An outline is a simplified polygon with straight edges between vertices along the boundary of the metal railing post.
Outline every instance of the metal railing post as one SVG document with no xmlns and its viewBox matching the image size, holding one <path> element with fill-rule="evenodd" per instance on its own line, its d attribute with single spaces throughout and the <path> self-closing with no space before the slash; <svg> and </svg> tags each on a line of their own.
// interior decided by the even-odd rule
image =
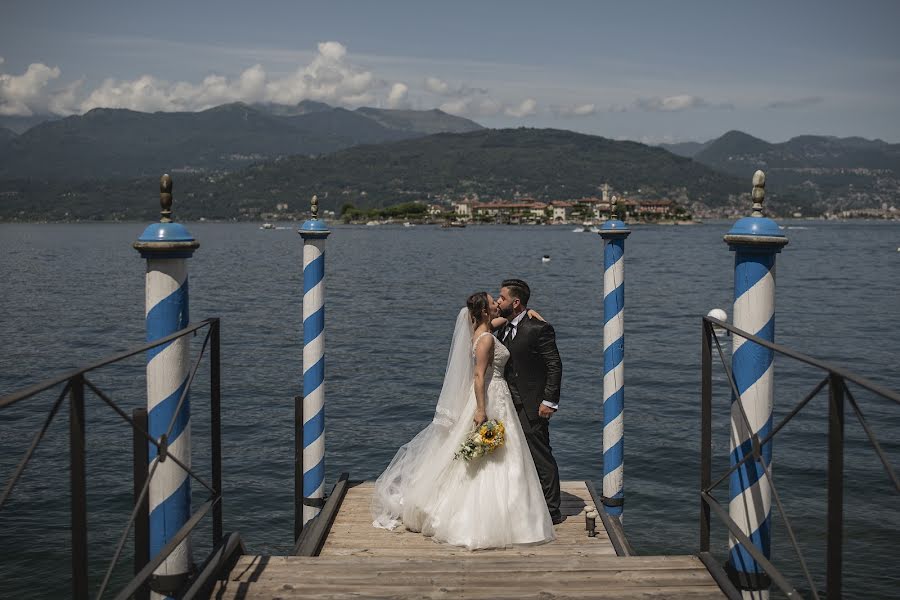
<svg viewBox="0 0 900 600">
<path fill-rule="evenodd" d="M 702 324 L 701 389 L 701 470 L 700 485 L 701 491 L 707 492 L 711 482 L 712 428 L 712 350 L 711 345 L 712 325 L 703 319 Z M 707 503 L 701 496 L 700 501 L 700 552 L 710 552 L 710 509 Z"/>
<path fill-rule="evenodd" d="M 140 430 L 147 431 L 148 425 L 148 414 L 146 408 L 135 408 L 132 412 L 132 417 L 134 421 L 133 434 L 133 494 L 135 503 L 141 502 L 141 506 L 136 514 L 134 525 L 134 575 L 138 574 L 150 560 L 149 549 L 149 495 L 144 495 L 141 501 L 141 495 L 148 476 L 148 446 L 146 438 Z M 143 585 L 135 596 L 136 600 L 148 600 L 150 591 L 149 586 Z"/>
<path fill-rule="evenodd" d="M 828 465 L 827 478 L 828 482 L 826 572 L 826 589 L 829 600 L 841 599 L 842 590 L 843 487 L 844 407 L 844 379 L 832 372 L 829 377 Z"/>
<path fill-rule="evenodd" d="M 71 379 L 70 396 L 70 458 L 72 561 L 72 596 L 77 600 L 88 600 L 88 540 L 86 494 L 86 454 L 85 431 L 84 375 L 79 374 Z"/>
<path fill-rule="evenodd" d="M 210 321 L 210 411 L 212 485 L 220 499 L 213 505 L 213 541 L 213 547 L 220 542 L 223 536 L 223 509 L 222 486 L 221 443 L 221 385 L 220 320 L 217 318 Z"/>
</svg>

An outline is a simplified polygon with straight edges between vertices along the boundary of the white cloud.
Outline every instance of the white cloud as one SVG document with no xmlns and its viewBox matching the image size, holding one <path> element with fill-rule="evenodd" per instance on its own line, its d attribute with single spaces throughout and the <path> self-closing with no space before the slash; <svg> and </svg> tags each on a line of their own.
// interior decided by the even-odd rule
<svg viewBox="0 0 900 600">
<path fill-rule="evenodd" d="M 21 75 L 0 74 L 0 114 L 25 116 L 54 114 L 61 115 L 86 112 L 96 108 L 118 108 L 146 112 L 199 111 L 231 102 L 264 103 L 291 105 L 307 99 L 341 106 L 378 105 L 393 108 L 407 108 L 413 105 L 438 106 L 444 111 L 458 116 L 481 117 L 506 116 L 521 119 L 536 114 L 538 106 L 535 98 L 517 99 L 499 98 L 485 89 L 458 82 L 452 83 L 435 76 L 426 77 L 422 86 L 414 91 L 404 82 L 392 82 L 376 77 L 374 73 L 353 63 L 344 44 L 332 40 L 318 44 L 315 52 L 292 71 L 273 75 L 261 64 L 256 64 L 233 76 L 212 74 L 199 81 L 170 81 L 149 73 L 130 79 L 107 79 L 92 89 L 85 89 L 83 81 L 75 81 L 52 90 L 49 83 L 61 77 L 60 68 L 34 63 Z"/>
<path fill-rule="evenodd" d="M 234 78 L 217 75 L 208 76 L 198 83 L 183 81 L 172 82 L 147 74 L 131 80 L 107 79 L 84 96 L 80 94 L 83 81 L 71 82 L 58 89 L 50 89 L 50 83 L 61 76 L 61 69 L 40 63 L 31 64 L 22 75 L 0 73 L 0 115 L 30 116 L 47 114 L 66 115 L 99 107 L 120 108 L 149 112 L 158 111 L 196 111 L 235 101 L 292 104 L 308 99 L 340 105 L 356 105 L 373 103 L 379 93 L 387 93 L 387 103 L 394 107 L 408 104 L 408 87 L 404 84 L 395 84 L 388 89 L 387 84 L 375 78 L 371 72 L 351 64 L 347 59 L 347 48 L 337 42 L 323 42 L 318 45 L 317 51 L 309 62 L 283 77 L 271 77 L 259 63 L 247 69 Z M 0 56 L 0 66 L 5 62 Z"/>
<path fill-rule="evenodd" d="M 434 76 L 425 78 L 424 87 L 426 91 L 443 99 L 439 107 L 443 111 L 457 116 L 472 117 L 490 117 L 502 114 L 518 118 L 529 116 L 536 112 L 537 104 L 534 99 L 529 98 L 516 104 L 507 104 L 492 96 L 487 89 L 470 86 L 464 83 L 454 85 Z"/>
<path fill-rule="evenodd" d="M 504 111 L 506 115 L 517 118 L 523 118 L 532 115 L 536 113 L 537 105 L 536 100 L 529 98 L 522 101 L 519 105 L 512 107 L 506 107 Z"/>
<path fill-rule="evenodd" d="M 573 106 L 563 107 L 556 109 L 557 114 L 564 117 L 573 117 L 590 116 L 596 114 L 597 110 L 596 104 L 591 103 Z"/>
<path fill-rule="evenodd" d="M 636 100 L 632 108 L 638 110 L 653 112 L 675 112 L 703 108 L 726 109 L 731 109 L 734 107 L 729 103 L 723 103 L 715 104 L 697 96 L 684 94 L 676 96 L 640 98 Z M 618 111 L 628 110 L 621 107 L 614 107 L 613 110 Z"/>
<path fill-rule="evenodd" d="M 439 106 L 440 110 L 456 116 L 473 117 L 485 117 L 496 116 L 504 110 L 504 106 L 499 102 L 487 96 L 479 97 L 469 96 L 446 101 Z"/>
<path fill-rule="evenodd" d="M 388 107 L 393 109 L 406 108 L 410 108 L 410 103 L 408 97 L 409 87 L 405 84 L 401 82 L 393 84 L 387 98 L 387 103 Z"/>
<path fill-rule="evenodd" d="M 35 114 L 46 114 L 50 112 L 57 114 L 70 114 L 69 106 L 66 101 L 74 91 L 68 90 L 62 93 L 48 88 L 50 82 L 60 77 L 62 71 L 57 67 L 50 67 L 41 63 L 31 63 L 22 75 L 13 75 L 0 72 L 0 115 L 9 116 L 31 116 Z M 6 62 L 0 59 L 0 64 Z"/>
<path fill-rule="evenodd" d="M 342 105 L 354 105 L 372 102 L 377 83 L 372 73 L 358 68 L 346 61 L 346 48 L 338 42 L 323 42 L 318 45 L 318 51 L 309 64 L 281 78 L 270 78 L 263 67 L 258 64 L 246 69 L 235 80 L 219 75 L 210 75 L 197 84 L 186 82 L 170 82 L 148 75 L 129 81 L 106 80 L 81 103 L 81 110 L 86 111 L 99 107 L 124 108 L 141 111 L 184 111 L 201 110 L 226 103 L 240 101 L 249 103 L 264 102 L 291 105 L 307 99 Z"/>
<path fill-rule="evenodd" d="M 448 83 L 436 77 L 427 77 L 425 81 L 425 89 L 430 92 L 440 95 L 447 95 L 450 91 L 450 87 Z"/>
</svg>

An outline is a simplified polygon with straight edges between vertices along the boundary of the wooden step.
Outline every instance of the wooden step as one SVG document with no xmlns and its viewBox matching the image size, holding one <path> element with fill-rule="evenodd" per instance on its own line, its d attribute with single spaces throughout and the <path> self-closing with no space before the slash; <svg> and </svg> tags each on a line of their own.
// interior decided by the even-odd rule
<svg viewBox="0 0 900 600">
<path fill-rule="evenodd" d="M 489 553 L 470 553 L 469 557 L 435 560 L 404 557 L 355 559 L 351 557 L 241 557 L 227 581 L 221 582 L 215 591 L 214 598 L 461 598 L 693 598 L 723 598 L 722 594 L 700 561 L 694 556 L 598 557 L 559 556 L 554 558 L 537 557 L 532 560 Z"/>
</svg>

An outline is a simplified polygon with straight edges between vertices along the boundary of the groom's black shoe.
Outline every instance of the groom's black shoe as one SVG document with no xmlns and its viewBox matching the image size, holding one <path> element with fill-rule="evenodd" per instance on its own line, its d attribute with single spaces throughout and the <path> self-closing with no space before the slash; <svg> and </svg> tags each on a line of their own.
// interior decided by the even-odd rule
<svg viewBox="0 0 900 600">
<path fill-rule="evenodd" d="M 565 517 L 560 514 L 560 515 L 551 516 L 551 518 L 553 525 L 557 525 L 565 521 Z"/>
</svg>

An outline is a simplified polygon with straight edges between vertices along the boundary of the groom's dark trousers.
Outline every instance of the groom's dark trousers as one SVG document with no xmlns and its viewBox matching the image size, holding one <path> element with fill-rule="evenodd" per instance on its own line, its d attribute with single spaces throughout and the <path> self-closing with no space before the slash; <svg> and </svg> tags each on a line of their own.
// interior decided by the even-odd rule
<svg viewBox="0 0 900 600">
<path fill-rule="evenodd" d="M 552 453 L 549 434 L 549 420 L 539 416 L 539 407 L 544 400 L 559 404 L 562 367 L 553 328 L 549 323 L 526 317 L 519 323 L 514 337 L 504 329 L 497 330 L 497 335 L 509 350 L 511 355 L 505 369 L 505 376 L 530 450 L 537 470 L 551 517 L 555 522 L 561 518 L 560 505 L 560 482 L 557 464 Z"/>
</svg>

